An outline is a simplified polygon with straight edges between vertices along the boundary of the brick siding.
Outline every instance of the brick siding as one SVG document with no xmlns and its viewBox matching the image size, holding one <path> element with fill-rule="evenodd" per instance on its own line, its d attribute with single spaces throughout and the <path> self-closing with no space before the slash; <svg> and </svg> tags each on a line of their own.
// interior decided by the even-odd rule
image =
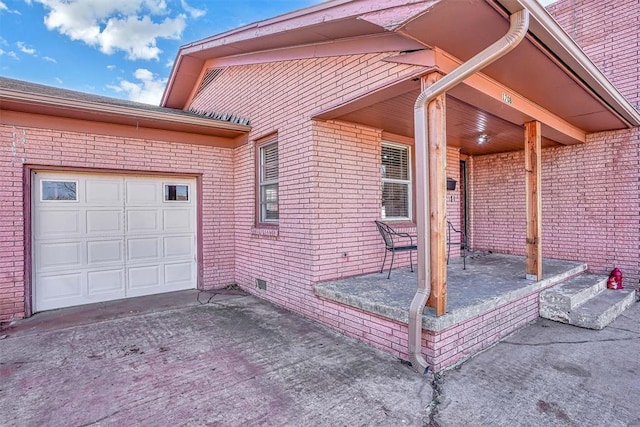
<svg viewBox="0 0 640 427">
<path fill-rule="evenodd" d="M 562 0 L 550 5 L 547 9 L 563 28 L 576 42 L 592 61 L 636 109 L 640 110 L 640 63 L 639 59 L 640 47 L 640 0 L 621 0 L 609 1 L 587 0 Z"/>
<path fill-rule="evenodd" d="M 310 117 L 322 108 L 366 92 L 370 88 L 415 72 L 418 67 L 384 62 L 380 60 L 394 53 L 306 59 L 229 67 L 193 100 L 191 108 L 213 111 L 225 110 L 251 118 L 252 130 L 249 144 L 237 149 L 234 157 L 235 181 L 236 281 L 243 287 L 255 292 L 255 280 L 259 278 L 267 281 L 267 290 L 258 295 L 301 313 L 313 313 L 323 310 L 313 293 L 312 284 L 318 281 L 375 271 L 382 261 L 383 247 L 373 222 L 380 216 L 380 131 L 350 124 L 334 122 L 313 122 Z M 277 131 L 279 146 L 279 225 L 277 231 L 264 231 L 255 228 L 254 209 L 255 199 L 255 139 Z"/>
<path fill-rule="evenodd" d="M 616 266 L 622 270 L 628 286 L 638 286 L 640 278 L 640 128 L 590 134 L 585 145 L 544 149 L 542 154 L 543 256 L 584 261 L 588 263 L 591 272 L 608 273 Z M 628 0 L 613 2 L 602 2 L 591 0 L 562 0 L 550 6 L 549 10 L 567 32 L 620 91 L 636 108 L 640 108 L 640 33 L 637 26 L 640 21 L 640 0 Z M 525 243 L 524 157 L 522 152 L 475 157 L 472 163 L 472 245 L 476 248 L 524 255 Z"/>
<path fill-rule="evenodd" d="M 588 263 L 589 271 L 607 275 L 615 266 L 622 270 L 628 285 L 637 286 L 640 276 L 640 181 L 638 174 L 640 167 L 640 129 L 591 134 L 586 143 L 578 146 L 544 149 L 542 153 L 542 240 L 544 257 L 582 261 Z M 523 152 L 474 157 L 472 169 L 473 183 L 471 235 L 473 248 L 524 255 L 526 231 Z"/>
<path fill-rule="evenodd" d="M 3 154 L 0 158 L 0 201 L 2 208 L 0 219 L 0 321 L 23 317 L 25 312 L 25 263 L 24 248 L 25 228 L 23 188 L 24 163 L 36 168 L 40 166 L 66 167 L 136 171 L 145 172 L 154 171 L 202 175 L 202 193 L 198 195 L 202 200 L 204 208 L 202 218 L 203 273 L 202 282 L 204 288 L 221 287 L 234 282 L 233 186 L 233 150 L 195 145 L 116 137 L 94 134 L 2 125 L 0 129 L 0 145 Z"/>
</svg>

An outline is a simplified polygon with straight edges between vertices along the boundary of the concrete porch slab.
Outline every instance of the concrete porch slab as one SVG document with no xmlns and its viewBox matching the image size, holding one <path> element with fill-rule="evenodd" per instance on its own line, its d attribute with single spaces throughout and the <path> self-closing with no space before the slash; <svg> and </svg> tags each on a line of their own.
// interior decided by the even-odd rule
<svg viewBox="0 0 640 427">
<path fill-rule="evenodd" d="M 500 306 L 550 286 L 586 270 L 586 264 L 578 262 L 550 259 L 543 259 L 543 279 L 539 281 L 527 280 L 525 276 L 525 257 L 492 253 L 490 254 L 476 254 L 467 258 L 465 270 L 461 259 L 452 260 L 447 269 L 447 314 L 437 317 L 433 308 L 425 308 L 423 318 L 423 328 L 432 331 L 440 331 Z M 408 323 L 408 310 L 416 288 L 416 273 L 406 268 L 393 270 L 388 280 L 386 272 L 354 277 L 340 280 L 316 284 L 314 290 L 318 296 L 404 323 Z"/>
</svg>

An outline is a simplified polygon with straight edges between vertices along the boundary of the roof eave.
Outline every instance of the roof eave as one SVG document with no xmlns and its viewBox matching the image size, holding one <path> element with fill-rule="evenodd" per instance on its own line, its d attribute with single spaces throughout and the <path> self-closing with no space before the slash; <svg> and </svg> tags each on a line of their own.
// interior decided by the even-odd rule
<svg viewBox="0 0 640 427">
<path fill-rule="evenodd" d="M 628 127 L 640 127 L 640 114 L 613 85 L 587 56 L 574 41 L 560 26 L 543 6 L 535 0 L 492 0 L 507 11 L 513 13 L 525 7 L 529 11 L 531 18 L 529 32 L 533 35 L 570 69 L 574 72 L 576 76 L 588 85 L 600 99 L 612 108 L 626 123 Z"/>
<path fill-rule="evenodd" d="M 266 36 L 288 31 L 302 27 L 334 21 L 344 20 L 379 10 L 380 6 L 373 6 L 369 3 L 350 0 L 329 0 L 322 3 L 257 22 L 181 46 L 178 52 L 165 89 L 160 105 L 166 107 L 184 109 L 190 94 L 185 88 L 184 81 L 188 81 L 193 88 L 200 74 L 195 75 L 196 64 L 191 60 L 187 65 L 185 58 L 197 59 L 193 55 L 200 55 L 205 51 L 224 45 L 229 45 L 258 37 Z M 391 8 L 414 3 L 419 3 L 423 0 L 386 0 L 383 8 Z M 199 59 L 201 68 L 204 63 L 204 59 Z"/>
<path fill-rule="evenodd" d="M 208 134 L 234 138 L 248 133 L 252 127 L 244 125 L 219 121 L 208 118 L 157 111 L 152 111 L 130 107 L 122 106 L 65 98 L 7 89 L 0 89 L 0 109 L 24 110 L 26 105 L 35 106 L 43 106 L 48 108 L 51 115 L 64 115 L 55 112 L 65 110 L 72 110 L 85 113 L 88 119 L 97 114 L 163 123 L 162 129 L 171 130 L 173 126 L 184 128 L 187 125 L 197 133 L 198 130 Z"/>
</svg>

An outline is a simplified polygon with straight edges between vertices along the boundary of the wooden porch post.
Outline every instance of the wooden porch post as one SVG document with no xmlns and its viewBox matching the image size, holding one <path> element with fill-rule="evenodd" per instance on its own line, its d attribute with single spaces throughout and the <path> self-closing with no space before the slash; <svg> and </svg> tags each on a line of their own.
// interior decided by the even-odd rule
<svg viewBox="0 0 640 427">
<path fill-rule="evenodd" d="M 442 94 L 431 101 L 427 107 L 428 111 L 428 146 L 430 225 L 429 235 L 431 278 L 431 292 L 427 305 L 436 309 L 436 315 L 440 316 L 446 313 L 447 289 L 446 240 L 447 221 L 446 213 L 446 94 Z M 440 74 L 432 73 L 423 80 L 423 85 L 431 85 L 440 78 Z"/>
<path fill-rule="evenodd" d="M 526 180 L 525 184 L 526 194 L 526 217 L 527 223 L 526 246 L 526 274 L 528 280 L 542 280 L 542 245 L 541 241 L 542 225 L 541 226 L 542 214 L 541 181 L 541 123 L 537 121 L 525 123 L 525 170 Z"/>
</svg>

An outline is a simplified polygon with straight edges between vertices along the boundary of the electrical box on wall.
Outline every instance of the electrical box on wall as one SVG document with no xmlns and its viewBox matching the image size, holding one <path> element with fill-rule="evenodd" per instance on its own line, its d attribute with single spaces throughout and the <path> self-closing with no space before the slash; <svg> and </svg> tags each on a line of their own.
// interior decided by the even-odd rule
<svg viewBox="0 0 640 427">
<path fill-rule="evenodd" d="M 256 279 L 256 285 L 257 289 L 265 291 L 267 290 L 267 283 L 265 280 L 261 279 Z"/>
</svg>

